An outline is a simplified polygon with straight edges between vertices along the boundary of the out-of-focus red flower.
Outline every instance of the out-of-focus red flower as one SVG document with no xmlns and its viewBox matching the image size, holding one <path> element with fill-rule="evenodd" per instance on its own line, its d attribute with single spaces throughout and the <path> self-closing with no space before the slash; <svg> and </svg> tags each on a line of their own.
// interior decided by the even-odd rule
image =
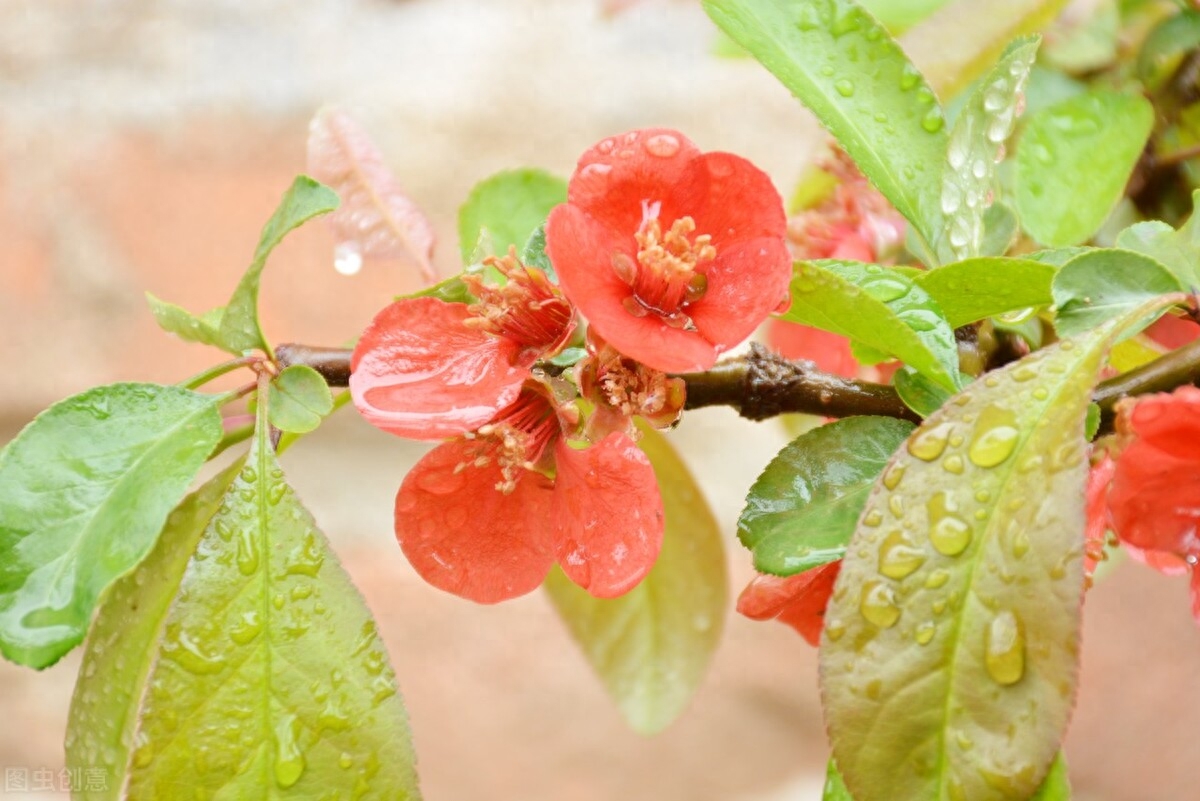
<svg viewBox="0 0 1200 801">
<path fill-rule="evenodd" d="M 1086 580 L 1090 581 L 1098 563 L 1106 558 L 1105 547 L 1109 522 L 1107 515 L 1108 490 L 1116 466 L 1109 454 L 1104 454 L 1090 469 L 1085 492 L 1086 512 L 1084 570 Z"/>
<path fill-rule="evenodd" d="M 481 603 L 494 603 L 524 594 L 538 587 L 556 561 L 570 578 L 597 598 L 623 594 L 642 580 L 657 558 L 663 535 L 663 508 L 653 469 L 645 455 L 625 433 L 614 432 L 588 448 L 575 448 L 566 438 L 577 422 L 572 407 L 559 407 L 544 384 L 528 380 L 515 401 L 474 432 L 442 444 L 422 458 L 403 480 L 395 504 L 395 534 L 407 558 L 426 581 L 444 590 Z"/>
<path fill-rule="evenodd" d="M 350 390 L 356 407 L 371 424 L 397 435 L 417 439 L 442 439 L 468 432 L 490 421 L 500 409 L 513 403 L 537 359 L 554 354 L 564 346 L 575 327 L 573 306 L 542 272 L 522 265 L 511 255 L 487 260 L 507 277 L 507 283 L 498 287 L 485 285 L 477 275 L 463 277 L 477 300 L 476 304 L 450 303 L 430 297 L 397 300 L 378 314 L 361 336 L 351 360 Z"/>
<path fill-rule="evenodd" d="M 1167 314 L 1160 318 L 1146 330 L 1146 335 L 1158 344 L 1168 349 L 1174 349 L 1190 343 L 1200 337 L 1200 324 L 1186 318 Z"/>
<path fill-rule="evenodd" d="M 886 262 L 895 257 L 904 239 L 907 222 L 866 179 L 841 149 L 835 149 L 818 166 L 837 181 L 831 193 L 820 203 L 793 216 L 788 222 L 788 237 L 793 255 L 800 260 L 837 259 L 874 263 Z M 766 335 L 768 344 L 785 358 L 813 360 L 821 370 L 846 377 L 860 377 L 862 371 L 851 353 L 849 340 L 839 335 L 780 320 L 770 320 Z M 889 363 L 876 367 L 877 372 L 869 377 L 887 381 L 899 365 Z"/>
<path fill-rule="evenodd" d="M 701 153 L 687 137 L 670 129 L 646 129 L 603 140 L 583 154 L 569 184 L 568 202 L 551 211 L 547 224 L 547 251 L 565 292 L 604 339 L 622 353 L 654 369 L 669 372 L 708 369 L 719 354 L 746 338 L 786 298 L 792 263 L 785 244 L 786 221 L 781 199 L 766 175 L 744 159 L 724 152 Z"/>
<path fill-rule="evenodd" d="M 1195 568 L 1200 559 L 1200 388 L 1184 386 L 1169 394 L 1159 394 L 1121 403 L 1118 410 L 1118 432 L 1129 440 L 1117 460 L 1116 468 L 1108 494 L 1108 510 L 1113 529 L 1135 556 L 1168 574 L 1191 570 L 1192 613 L 1200 624 L 1200 571 Z"/>
<path fill-rule="evenodd" d="M 824 617 L 841 564 L 841 559 L 788 577 L 760 574 L 742 591 L 737 603 L 737 612 L 754 620 L 776 619 L 796 630 L 812 645 L 818 645 L 824 622 Z"/>
<path fill-rule="evenodd" d="M 623 355 L 592 331 L 588 331 L 588 355 L 576 365 L 577 382 L 582 396 L 594 404 L 594 410 L 587 422 L 586 436 L 590 439 L 599 439 L 614 431 L 621 431 L 636 439 L 639 435 L 632 418 L 640 416 L 656 428 L 668 428 L 677 421 L 682 411 L 686 396 L 686 384 L 682 378 L 674 378 Z"/>
</svg>

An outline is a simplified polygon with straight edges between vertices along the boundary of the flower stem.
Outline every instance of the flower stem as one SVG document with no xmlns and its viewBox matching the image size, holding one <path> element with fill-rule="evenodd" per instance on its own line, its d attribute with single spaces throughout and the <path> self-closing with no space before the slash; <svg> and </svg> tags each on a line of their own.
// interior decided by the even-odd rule
<svg viewBox="0 0 1200 801">
<path fill-rule="evenodd" d="M 194 390 L 219 377 L 242 367 L 247 367 L 262 359 L 258 356 L 248 356 L 217 364 L 176 385 L 186 389 Z"/>
</svg>

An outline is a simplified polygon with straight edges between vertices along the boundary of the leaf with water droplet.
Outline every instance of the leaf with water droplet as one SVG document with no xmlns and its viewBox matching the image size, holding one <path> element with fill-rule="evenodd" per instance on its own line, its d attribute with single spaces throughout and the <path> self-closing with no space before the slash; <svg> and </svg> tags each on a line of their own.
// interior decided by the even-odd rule
<svg viewBox="0 0 1200 801">
<path fill-rule="evenodd" d="M 138 563 L 151 548 L 168 514 L 180 499 L 223 434 L 217 398 L 174 387 L 146 384 L 118 384 L 98 387 L 55 404 L 42 413 L 0 452 L 0 562 L 5 565 L 0 591 L 0 652 L 11 661 L 38 668 L 46 667 L 82 641 L 99 596 L 112 581 Z"/>
<path fill-rule="evenodd" d="M 683 712 L 703 679 L 722 632 L 728 604 L 727 569 L 720 528 L 707 505 L 703 494 L 685 465 L 660 433 L 643 426 L 640 444 L 655 470 L 663 501 L 666 529 L 658 561 L 644 580 L 630 592 L 613 599 L 597 599 L 573 583 L 556 566 L 544 584 L 552 602 L 630 726 L 641 734 L 653 734 L 665 728 Z"/>
<path fill-rule="evenodd" d="M 1070 336 L 1086 331 L 1107 321 L 1124 315 L 1154 298 L 1171 293 L 1180 293 L 1185 289 L 1176 277 L 1156 260 L 1132 251 L 1116 249 L 1097 249 L 1088 251 L 1067 262 L 1056 274 L 1052 287 L 1056 311 L 1055 327 L 1060 336 Z"/>
<path fill-rule="evenodd" d="M 947 140 L 941 108 L 935 95 L 893 39 L 873 17 L 851 0 L 781 3 L 770 0 L 704 0 L 706 12 L 727 35 L 752 54 L 819 118 L 868 178 L 912 224 L 914 233 L 923 238 L 929 253 L 939 231 L 940 164 Z"/>
<path fill-rule="evenodd" d="M 955 328 L 989 317 L 1016 310 L 1049 305 L 1052 301 L 1051 286 L 1056 270 L 1050 265 L 1022 258 L 984 257 L 960 261 L 914 276 L 914 282 L 931 295 L 945 315 L 950 325 Z"/>
<path fill-rule="evenodd" d="M 312 176 L 330 187 L 341 197 L 342 205 L 326 219 L 338 240 L 338 254 L 349 263 L 350 270 L 344 262 L 339 272 L 356 273 L 363 259 L 394 261 L 417 270 L 426 284 L 436 282 L 436 272 L 431 262 L 435 239 L 433 225 L 417 205 L 403 190 L 365 130 L 345 112 L 336 108 L 324 108 L 311 120 L 307 148 L 307 167 Z"/>
<path fill-rule="evenodd" d="M 849 417 L 812 430 L 795 439 L 775 456 L 752 486 L 746 498 L 746 506 L 737 522 L 740 542 L 753 552 L 755 568 L 761 572 L 789 576 L 841 558 L 866 502 L 866 496 L 888 459 L 914 428 L 911 423 L 886 417 Z"/>
<path fill-rule="evenodd" d="M 234 291 L 222 317 L 219 330 L 222 348 L 236 354 L 257 349 L 270 353 L 271 349 L 262 332 L 258 316 L 257 304 L 261 276 L 269 255 L 288 233 L 312 218 L 332 211 L 338 207 L 339 201 L 337 193 L 306 175 L 297 177 L 264 227 L 252 261 Z"/>
<path fill-rule="evenodd" d="M 418 799 L 407 721 L 381 641 L 369 613 L 311 517 L 288 485 L 269 442 L 266 403 L 260 403 L 255 438 L 246 459 L 206 486 L 179 509 L 145 566 L 107 596 L 85 656 L 84 672 L 93 664 L 91 679 L 78 689 L 71 720 L 79 728 L 112 718 L 90 741 L 111 745 L 116 779 L 93 799 L 177 797 L 181 786 L 197 797 L 304 799 L 332 794 L 377 799 Z M 94 765 L 83 744 L 70 757 L 77 765 Z M 102 686 L 110 699 L 89 704 Z M 350 754 L 351 769 L 341 763 Z"/>
<path fill-rule="evenodd" d="M 810 262 L 796 262 L 791 287 L 791 305 L 781 318 L 840 334 L 903 361 L 948 390 L 958 387 L 958 353 L 953 331 L 938 305 L 927 292 L 901 271 L 853 262 L 825 260 Z"/>
<path fill-rule="evenodd" d="M 268 411 L 271 425 L 280 430 L 293 433 L 307 433 L 317 428 L 324 417 L 333 410 L 333 399 L 325 379 L 313 368 L 303 365 L 290 365 L 270 382 Z"/>
<path fill-rule="evenodd" d="M 1193 213 L 1177 231 L 1162 221 L 1150 221 L 1134 224 L 1120 233 L 1115 242 L 1117 247 L 1138 252 L 1155 259 L 1168 269 L 1186 286 L 1194 289 L 1200 286 L 1200 220 L 1194 211 L 1200 201 L 1200 190 L 1193 193 Z"/>
<path fill-rule="evenodd" d="M 459 243 L 464 265 L 477 262 L 490 255 L 506 255 L 510 246 L 517 248 L 519 254 L 529 241 L 535 230 L 542 225 L 553 207 L 566 201 L 566 181 L 543 170 L 527 168 L 500 172 L 476 184 L 458 214 Z"/>
<path fill-rule="evenodd" d="M 941 261 L 951 261 L 980 256 L 984 238 L 984 216 L 994 187 L 998 148 L 1007 140 L 1015 124 L 1020 100 L 1040 43 L 1040 37 L 1026 37 L 1013 42 L 993 68 L 981 80 L 968 98 L 949 135 L 948 150 L 943 164 L 941 206 L 945 217 L 937 248 Z"/>
<path fill-rule="evenodd" d="M 902 401 L 911 409 L 923 417 L 927 417 L 943 405 L 950 396 L 948 391 L 906 365 L 893 375 L 893 384 Z"/>
<path fill-rule="evenodd" d="M 1024 229 L 1036 240 L 1050 246 L 1077 245 L 1094 235 L 1121 197 L 1153 127 L 1154 111 L 1148 100 L 1139 95 L 1104 89 L 1095 89 L 1027 116 L 1017 145 L 1015 206 Z"/>
<path fill-rule="evenodd" d="M 1088 468 L 1083 432 L 1087 406 L 1107 349 L 1124 331 L 1178 298 L 1156 299 L 1075 339 L 1061 341 L 981 378 L 929 417 L 897 452 L 866 502 L 879 513 L 869 526 L 864 514 L 849 545 L 826 617 L 827 628 L 837 622 L 839 637 L 824 637 L 820 653 L 823 701 L 834 753 L 846 784 L 859 801 L 913 801 L 957 797 L 979 801 L 1017 801 L 1033 794 L 1051 766 L 1069 716 L 1077 673 L 1084 552 L 1084 489 Z M 895 531 L 904 542 L 903 560 L 890 559 L 887 552 L 897 542 L 879 533 Z"/>
</svg>

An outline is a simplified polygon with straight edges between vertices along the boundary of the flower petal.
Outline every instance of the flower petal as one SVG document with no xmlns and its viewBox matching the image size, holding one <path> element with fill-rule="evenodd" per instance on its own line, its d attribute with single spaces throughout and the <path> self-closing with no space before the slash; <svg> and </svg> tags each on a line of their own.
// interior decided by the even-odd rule
<svg viewBox="0 0 1200 801">
<path fill-rule="evenodd" d="M 615 432 L 593 446 L 580 450 L 573 449 L 564 439 L 556 447 L 557 475 L 555 480 L 553 520 L 556 531 L 555 546 L 560 564 L 568 577 L 596 597 L 616 597 L 635 587 L 652 568 L 661 547 L 664 523 L 662 503 L 653 469 L 645 455 L 625 433 Z"/>
<path fill-rule="evenodd" d="M 1132 410 L 1127 413 L 1126 427 L 1144 442 L 1174 457 L 1200 464 L 1200 388 L 1192 386 L 1183 386 L 1168 394 L 1163 393 L 1146 396 L 1132 405 Z"/>
<path fill-rule="evenodd" d="M 770 238 L 783 241 L 787 232 L 787 221 L 782 198 L 767 175 L 744 158 L 725 152 L 710 152 L 701 155 L 690 162 L 664 201 L 660 215 L 666 226 L 678 217 L 691 216 L 696 224 L 696 233 L 710 235 L 719 255 L 725 247 L 755 239 Z"/>
<path fill-rule="evenodd" d="M 617 249 L 612 236 L 601 223 L 587 216 L 581 209 L 569 204 L 557 206 L 551 213 L 547 225 L 547 251 L 554 265 L 564 292 L 606 341 L 620 352 L 653 368 L 667 372 L 680 372 L 706 369 L 714 364 L 717 354 L 711 343 L 698 333 L 668 326 L 655 314 L 637 318 L 626 310 L 623 301 L 632 294 L 630 288 L 618 278 L 612 267 L 611 258 Z"/>
<path fill-rule="evenodd" d="M 760 238 L 737 243 L 720 250 L 706 271 L 707 289 L 704 296 L 686 309 L 699 333 L 714 346 L 718 354 L 734 346 L 749 336 L 788 295 L 788 286 L 792 273 L 791 258 L 782 239 Z"/>
<path fill-rule="evenodd" d="M 615 236 L 632 248 L 634 233 L 640 229 L 645 208 L 663 202 L 669 189 L 682 178 L 690 163 L 700 155 L 700 151 L 685 135 L 671 129 L 650 128 L 632 131 L 603 140 L 583 154 L 569 183 L 568 202 L 595 219 Z"/>
<path fill-rule="evenodd" d="M 818 645 L 824 622 L 824 616 L 841 564 L 839 560 L 792 576 L 784 577 L 762 574 L 753 579 L 740 595 L 737 604 L 737 612 L 754 620 L 777 619 L 796 630 L 812 645 Z"/>
<path fill-rule="evenodd" d="M 802 359 L 811 360 L 823 371 L 849 378 L 858 376 L 859 365 L 852 355 L 849 338 L 812 327 L 777 319 L 768 320 L 766 331 L 767 343 L 781 355 L 789 359 Z"/>
<path fill-rule="evenodd" d="M 471 431 L 492 419 L 496 412 L 516 399 L 522 381 L 529 375 L 529 359 L 517 361 L 518 345 L 462 324 L 470 316 L 466 305 L 425 297 L 396 301 L 378 314 L 361 337 L 351 360 L 350 389 L 358 411 L 373 425 L 397 435 L 417 439 L 441 439 Z"/>
<path fill-rule="evenodd" d="M 440 589 L 480 603 L 493 603 L 526 594 L 540 585 L 554 562 L 550 513 L 554 496 L 546 479 L 535 472 L 522 476 L 511 494 L 503 494 L 494 487 L 503 479 L 495 461 L 478 468 L 472 464 L 477 452 L 470 441 L 459 439 L 442 444 L 425 456 L 406 476 L 397 495 L 395 507 L 395 531 L 398 542 L 411 564 L 426 581 Z"/>
<path fill-rule="evenodd" d="M 1156 343 L 1168 349 L 1175 349 L 1191 342 L 1200 337 L 1200 325 L 1193 321 L 1183 317 L 1177 317 L 1171 314 L 1166 314 L 1147 329 L 1146 335 Z"/>
</svg>

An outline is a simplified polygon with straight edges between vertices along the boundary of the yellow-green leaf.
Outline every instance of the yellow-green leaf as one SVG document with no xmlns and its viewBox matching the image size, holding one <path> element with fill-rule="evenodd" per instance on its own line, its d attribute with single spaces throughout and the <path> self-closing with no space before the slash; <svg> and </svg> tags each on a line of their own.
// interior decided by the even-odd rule
<svg viewBox="0 0 1200 801">
<path fill-rule="evenodd" d="M 644 429 L 640 445 L 652 462 L 663 499 L 666 526 L 662 550 L 654 567 L 642 583 L 620 598 L 598 600 L 568 580 L 558 567 L 552 571 L 545 586 L 555 606 L 630 726 L 641 734 L 653 734 L 665 728 L 686 708 L 705 674 L 723 628 L 728 598 L 726 564 L 720 529 L 694 479 L 667 441 L 654 430 Z"/>
</svg>

